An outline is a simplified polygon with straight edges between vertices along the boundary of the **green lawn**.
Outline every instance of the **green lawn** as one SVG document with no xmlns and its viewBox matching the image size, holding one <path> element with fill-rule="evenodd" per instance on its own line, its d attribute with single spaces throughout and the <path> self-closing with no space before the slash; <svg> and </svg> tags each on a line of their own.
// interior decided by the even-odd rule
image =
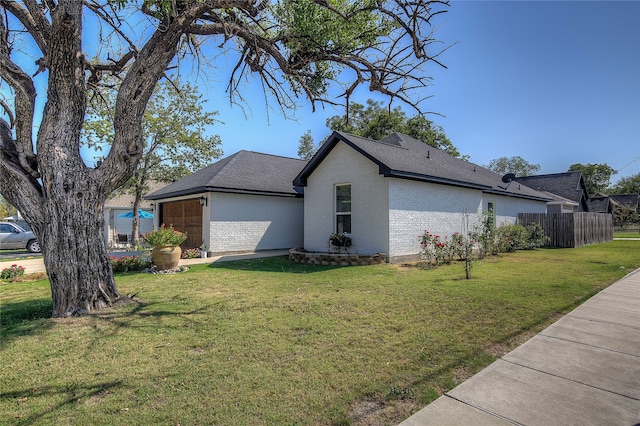
<svg viewBox="0 0 640 426">
<path fill-rule="evenodd" d="M 615 237 L 613 238 L 640 238 L 640 232 L 631 230 L 627 230 L 629 231 L 615 231 L 613 236 Z"/>
<path fill-rule="evenodd" d="M 47 318 L 52 310 L 48 282 L 0 284 L 0 423 L 96 425 L 160 424 L 167 425 L 395 424 L 488 364 L 606 286 L 640 266 L 640 241 L 618 241 L 575 249 L 544 249 L 499 256 L 475 262 L 471 280 L 465 280 L 462 262 L 431 270 L 395 265 L 337 268 L 299 265 L 282 258 L 200 265 L 178 275 L 127 274 L 116 277 L 121 293 L 137 294 L 138 302 L 78 319 L 56 320 Z"/>
</svg>

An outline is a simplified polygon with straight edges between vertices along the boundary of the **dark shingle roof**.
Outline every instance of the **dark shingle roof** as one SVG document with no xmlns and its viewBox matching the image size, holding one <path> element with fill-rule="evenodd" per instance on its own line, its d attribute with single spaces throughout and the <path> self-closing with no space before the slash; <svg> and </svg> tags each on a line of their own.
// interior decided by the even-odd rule
<svg viewBox="0 0 640 426">
<path fill-rule="evenodd" d="M 301 191 L 293 187 L 292 181 L 308 161 L 242 150 L 192 174 L 145 197 L 150 200 L 207 192 L 230 192 L 287 196 L 301 196 Z"/>
<path fill-rule="evenodd" d="M 516 181 L 526 185 L 534 189 L 542 191 L 547 191 L 556 194 L 573 201 L 582 206 L 585 211 L 588 211 L 586 187 L 585 187 L 581 172 L 577 171 L 573 172 L 568 172 L 552 174 L 530 176 L 516 177 Z"/>
<path fill-rule="evenodd" d="M 374 163 L 378 165 L 380 174 L 389 177 L 393 177 L 479 189 L 485 192 L 518 197 L 549 201 L 546 195 L 516 182 L 504 183 L 500 175 L 478 165 L 458 159 L 444 152 L 406 135 L 396 133 L 380 141 L 372 140 L 341 132 L 334 132 L 308 164 L 295 179 L 294 184 L 305 187 L 307 178 L 323 160 L 338 142 L 343 142 L 357 151 Z"/>
<path fill-rule="evenodd" d="M 628 206 L 634 208 L 638 208 L 639 202 L 639 194 L 616 194 L 608 196 L 613 200 L 619 204 Z"/>
<path fill-rule="evenodd" d="M 611 213 L 612 206 L 610 198 L 606 196 L 602 196 L 598 197 L 591 197 L 587 200 L 588 204 L 589 212 L 600 213 Z"/>
</svg>

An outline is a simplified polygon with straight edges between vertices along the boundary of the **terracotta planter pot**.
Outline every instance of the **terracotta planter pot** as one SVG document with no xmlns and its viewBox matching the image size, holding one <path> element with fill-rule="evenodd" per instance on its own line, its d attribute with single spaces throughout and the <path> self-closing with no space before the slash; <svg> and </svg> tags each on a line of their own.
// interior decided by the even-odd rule
<svg viewBox="0 0 640 426">
<path fill-rule="evenodd" d="M 151 259 L 154 265 L 160 270 L 169 270 L 177 268 L 181 257 L 182 251 L 179 246 L 157 246 L 152 249 L 151 255 Z"/>
</svg>

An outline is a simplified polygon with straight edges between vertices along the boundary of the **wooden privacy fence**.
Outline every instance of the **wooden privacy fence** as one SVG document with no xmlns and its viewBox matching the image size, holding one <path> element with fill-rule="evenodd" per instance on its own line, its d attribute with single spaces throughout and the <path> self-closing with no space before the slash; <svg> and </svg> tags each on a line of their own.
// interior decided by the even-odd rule
<svg viewBox="0 0 640 426">
<path fill-rule="evenodd" d="M 574 213 L 554 214 L 534 213 L 522 213 L 518 214 L 518 223 L 526 227 L 532 223 L 537 223 L 541 225 L 544 231 L 544 235 L 549 237 L 549 246 L 554 247 L 559 247 L 570 248 L 610 241 L 613 239 L 613 222 L 611 214 L 599 213 L 576 212 Z"/>
</svg>

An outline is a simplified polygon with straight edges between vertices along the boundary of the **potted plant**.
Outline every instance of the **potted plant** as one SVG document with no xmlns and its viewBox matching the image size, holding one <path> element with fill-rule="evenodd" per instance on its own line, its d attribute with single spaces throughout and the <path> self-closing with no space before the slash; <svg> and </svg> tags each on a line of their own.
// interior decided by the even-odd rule
<svg viewBox="0 0 640 426">
<path fill-rule="evenodd" d="M 154 264 L 159 270 L 168 270 L 177 268 L 182 252 L 179 245 L 187 239 L 186 233 L 175 230 L 171 224 L 168 228 L 163 223 L 159 229 L 151 231 L 144 235 L 145 241 L 153 247 L 151 254 L 151 259 Z"/>
<path fill-rule="evenodd" d="M 330 247 L 337 249 L 338 252 L 341 252 L 343 250 L 348 253 L 348 248 L 352 245 L 352 241 L 351 237 L 346 234 L 342 233 L 332 233 L 329 238 Z"/>
<path fill-rule="evenodd" d="M 202 258 L 207 258 L 207 254 L 209 247 L 203 240 L 203 243 L 199 246 L 201 257 Z"/>
</svg>

